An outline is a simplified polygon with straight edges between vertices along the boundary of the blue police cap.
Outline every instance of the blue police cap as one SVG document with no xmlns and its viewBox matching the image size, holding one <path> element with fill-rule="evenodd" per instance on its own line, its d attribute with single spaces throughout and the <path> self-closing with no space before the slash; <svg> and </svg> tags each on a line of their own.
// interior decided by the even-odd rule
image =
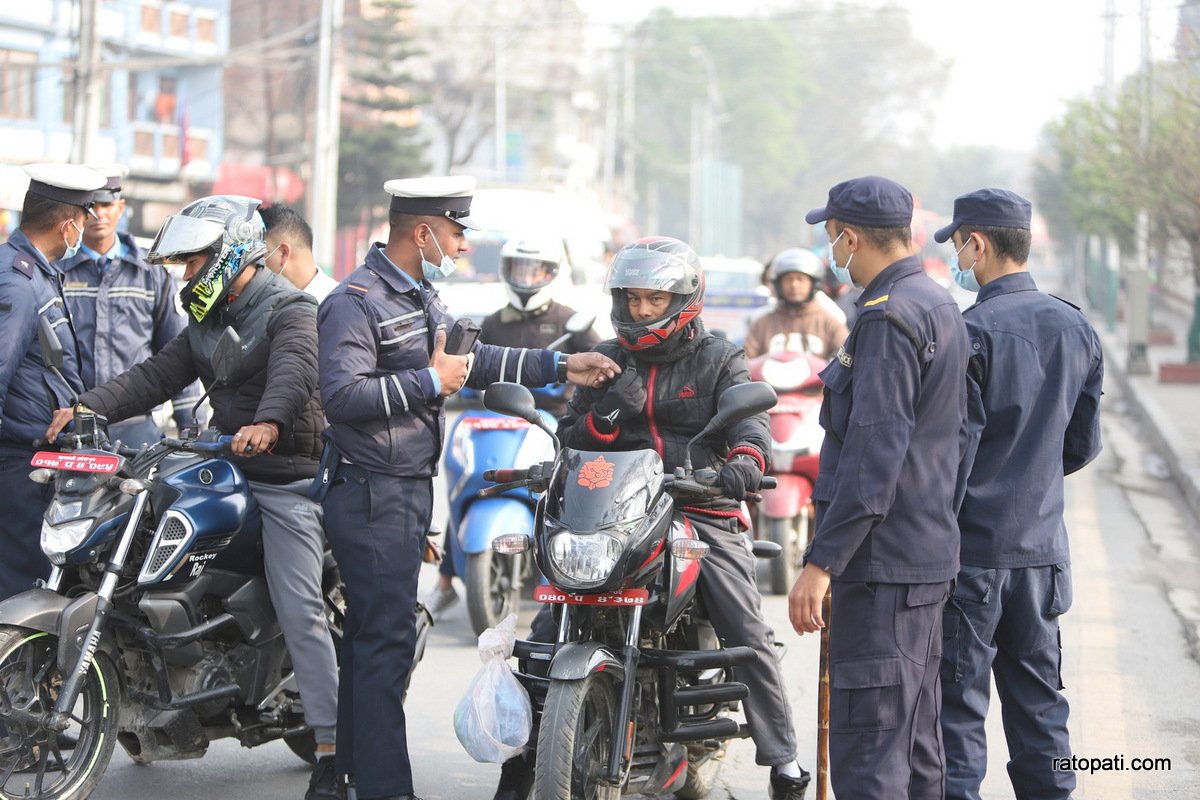
<svg viewBox="0 0 1200 800">
<path fill-rule="evenodd" d="M 911 193 L 901 185 L 891 180 L 876 176 L 867 176 L 842 182 L 831 188 L 826 206 L 809 211 L 804 218 L 810 225 L 832 219 L 867 227 L 886 228 L 906 227 L 912 223 L 913 201 Z"/>
<path fill-rule="evenodd" d="M 967 225 L 986 227 L 1001 227 L 1031 230 L 1031 202 L 1008 190 L 993 188 L 985 188 L 961 196 L 956 199 L 951 223 L 935 232 L 934 238 L 939 244 L 947 241 L 960 226 Z"/>
</svg>

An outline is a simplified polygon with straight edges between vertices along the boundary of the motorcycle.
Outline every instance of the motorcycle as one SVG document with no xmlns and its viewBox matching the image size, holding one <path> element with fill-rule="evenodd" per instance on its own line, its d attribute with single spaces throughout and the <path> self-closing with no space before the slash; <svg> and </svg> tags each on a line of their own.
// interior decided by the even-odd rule
<svg viewBox="0 0 1200 800">
<path fill-rule="evenodd" d="M 788 594 L 803 565 L 803 555 L 814 533 L 815 522 L 812 494 L 819 467 L 819 456 L 824 434 L 819 422 L 823 388 L 819 375 L 826 362 L 807 352 L 782 351 L 763 355 L 751 360 L 749 366 L 752 380 L 765 382 L 777 391 L 779 402 L 768 412 L 772 444 L 772 474 L 777 480 L 777 488 L 763 493 L 763 501 L 755 510 L 754 530 L 756 534 L 776 543 L 782 548 L 782 556 L 770 563 L 769 586 L 773 594 Z"/>
<path fill-rule="evenodd" d="M 538 579 L 533 562 L 517 554 L 508 556 L 495 553 L 490 545 L 498 535 L 520 532 L 533 536 L 535 499 L 527 492 L 513 490 L 498 496 L 480 498 L 477 493 L 488 485 L 483 476 L 487 470 L 505 466 L 525 467 L 552 458 L 554 451 L 553 439 L 527 421 L 479 408 L 467 409 L 451 427 L 444 463 L 449 498 L 448 536 L 456 537 L 453 555 L 455 572 L 464 582 L 469 620 L 476 636 L 517 610 L 523 586 Z M 566 333 L 547 346 L 554 350 L 592 326 L 595 316 L 579 312 L 566 321 Z M 557 384 L 532 390 L 535 395 L 557 400 L 565 396 L 566 386 Z M 549 411 L 539 410 L 539 415 L 552 431 L 557 422 Z M 478 394 L 465 388 L 460 394 L 469 401 Z"/>
<path fill-rule="evenodd" d="M 305 721 L 287 650 L 270 602 L 259 549 L 260 513 L 244 474 L 228 456 L 230 437 L 213 434 L 167 438 L 137 450 L 109 441 L 103 417 L 76 410 L 72 432 L 60 434 L 61 451 L 40 451 L 33 457 L 31 480 L 54 484 L 54 495 L 44 517 L 40 543 L 53 568 L 47 581 L 0 604 L 0 799 L 83 800 L 96 790 L 118 741 L 135 762 L 202 757 L 212 739 L 231 736 L 248 748 L 281 739 L 303 760 L 315 764 L 316 741 Z M 331 634 L 339 643 L 345 607 L 338 570 L 327 553 L 322 587 Z M 212 355 L 219 386 L 237 372 L 242 349 L 236 333 L 228 328 Z M 58 370 L 62 362 L 54 331 L 40 330 L 44 360 Z M 432 621 L 418 605 L 418 661 Z"/>
<path fill-rule="evenodd" d="M 746 686 L 731 679 L 731 669 L 756 658 L 751 647 L 722 648 L 695 590 L 707 548 L 678 507 L 721 496 L 716 471 L 682 466 L 668 476 L 656 451 L 596 452 L 557 447 L 556 460 L 525 468 L 492 470 L 487 477 L 497 483 L 482 493 L 493 496 L 518 487 L 540 493 L 533 540 L 523 534 L 502 535 L 492 543 L 497 552 L 524 553 L 531 550 L 548 582 L 535 589 L 536 601 L 554 604 L 558 618 L 557 642 L 517 641 L 515 653 L 519 660 L 517 676 L 529 692 L 539 719 L 533 796 L 542 800 L 613 800 L 624 792 L 648 796 L 705 797 L 714 785 L 728 739 L 749 735 L 728 713 L 749 694 Z M 762 382 L 734 386 L 719 398 L 718 414 L 689 445 L 732 422 L 765 410 L 775 403 L 775 392 Z M 490 386 L 484 397 L 487 408 L 540 425 L 531 395 L 522 386 L 501 383 Z M 763 559 L 779 553 L 771 542 L 755 542 L 754 553 Z"/>
</svg>

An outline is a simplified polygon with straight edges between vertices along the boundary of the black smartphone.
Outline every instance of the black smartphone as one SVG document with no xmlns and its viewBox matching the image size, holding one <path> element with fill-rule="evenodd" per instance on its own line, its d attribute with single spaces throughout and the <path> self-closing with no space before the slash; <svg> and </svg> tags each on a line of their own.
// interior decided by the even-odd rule
<svg viewBox="0 0 1200 800">
<path fill-rule="evenodd" d="M 456 321 L 447 334 L 445 353 L 455 355 L 465 355 L 471 352 L 478 338 L 481 329 L 470 320 L 465 318 L 461 318 Z"/>
</svg>

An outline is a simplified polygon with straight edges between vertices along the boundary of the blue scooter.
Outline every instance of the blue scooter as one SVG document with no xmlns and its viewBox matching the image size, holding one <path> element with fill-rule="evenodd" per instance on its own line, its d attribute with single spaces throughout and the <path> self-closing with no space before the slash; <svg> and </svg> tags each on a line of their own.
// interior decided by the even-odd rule
<svg viewBox="0 0 1200 800">
<path fill-rule="evenodd" d="M 536 576 L 532 559 L 493 553 L 491 542 L 502 534 L 523 533 L 532 538 L 537 497 L 527 491 L 515 489 L 498 496 L 479 498 L 477 492 L 494 484 L 483 477 L 485 471 L 500 468 L 523 468 L 554 459 L 554 443 L 544 431 L 524 420 L 473 407 L 463 412 L 451 429 L 443 462 L 449 496 L 449 517 L 446 537 L 454 537 L 453 561 L 456 574 L 464 581 L 470 622 L 476 636 L 517 610 L 523 583 Z M 580 312 L 567 321 L 565 334 L 550 344 L 548 350 L 560 347 L 575 335 L 591 327 L 595 316 Z M 557 384 L 533 390 L 535 396 L 562 398 L 567 386 Z M 464 389 L 459 396 L 478 403 L 479 393 Z M 538 410 L 552 430 L 557 422 L 548 411 Z"/>
</svg>

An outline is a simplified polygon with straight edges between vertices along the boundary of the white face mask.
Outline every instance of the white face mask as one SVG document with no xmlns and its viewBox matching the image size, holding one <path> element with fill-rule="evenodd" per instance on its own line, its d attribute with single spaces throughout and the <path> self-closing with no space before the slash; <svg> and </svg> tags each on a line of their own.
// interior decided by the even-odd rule
<svg viewBox="0 0 1200 800">
<path fill-rule="evenodd" d="M 978 292 L 981 288 L 974 270 L 978 260 L 973 261 L 971 267 L 965 270 L 961 269 L 959 262 L 959 255 L 970 241 L 969 237 L 953 254 L 950 265 L 951 276 L 957 285 L 969 292 Z"/>
<path fill-rule="evenodd" d="M 78 226 L 73 220 L 69 220 L 71 226 L 74 227 L 78 234 L 77 239 L 74 245 L 67 243 L 67 236 L 64 230 L 63 238 L 66 249 L 62 258 L 67 259 L 73 258 L 80 250 L 82 242 L 83 229 Z"/>
<path fill-rule="evenodd" d="M 844 284 L 854 286 L 849 267 L 855 253 L 852 253 L 844 266 L 839 266 L 834 255 L 834 245 L 841 239 L 845 232 L 844 228 L 835 239 L 828 244 L 828 250 L 829 262 L 831 270 L 839 281 Z"/>
<path fill-rule="evenodd" d="M 426 259 L 423 250 L 419 249 L 421 256 L 421 264 L 424 278 L 428 283 L 438 279 L 445 279 L 456 270 L 456 262 L 445 254 L 433 233 L 432 228 L 429 228 L 431 237 L 441 256 L 441 262 L 436 265 Z"/>
</svg>

